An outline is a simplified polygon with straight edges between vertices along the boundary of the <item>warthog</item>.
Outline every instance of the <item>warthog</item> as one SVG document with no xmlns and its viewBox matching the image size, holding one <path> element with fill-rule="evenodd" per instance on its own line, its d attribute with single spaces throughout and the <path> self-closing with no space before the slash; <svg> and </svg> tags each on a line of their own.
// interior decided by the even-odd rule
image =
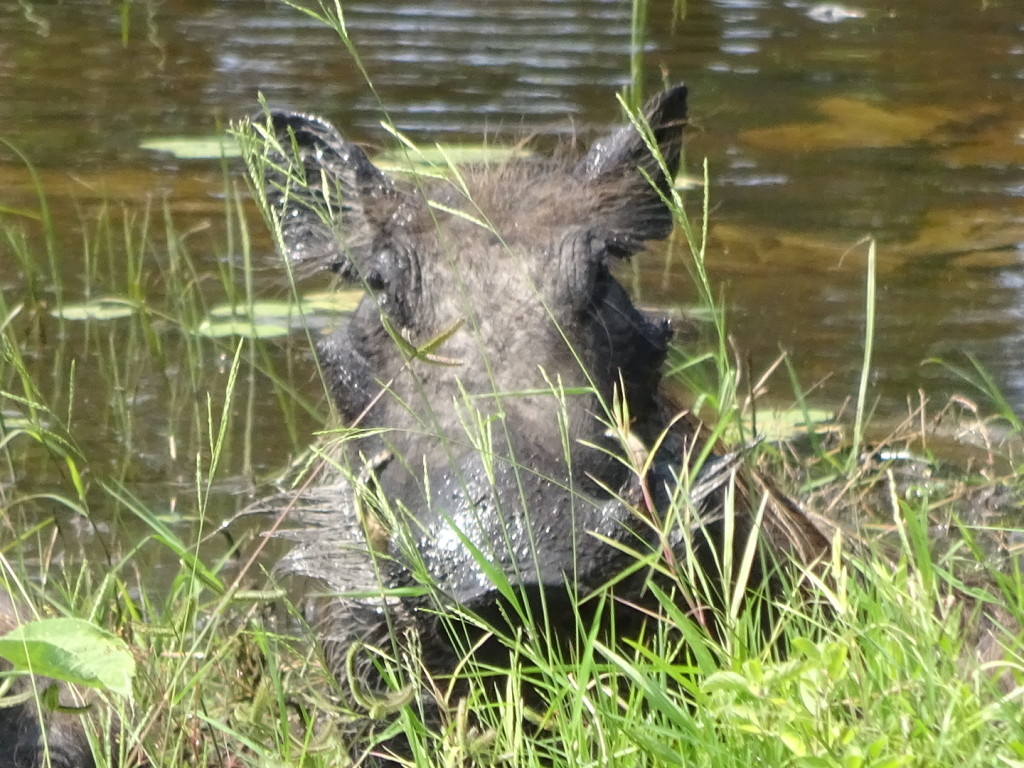
<svg viewBox="0 0 1024 768">
<path fill-rule="evenodd" d="M 672 231 L 672 179 L 679 161 L 687 92 L 681 85 L 654 96 L 635 119 L 593 144 L 582 158 L 532 158 L 461 167 L 436 176 L 388 176 L 322 118 L 277 110 L 253 122 L 261 151 L 249 154 L 250 171 L 264 183 L 266 209 L 294 274 L 327 269 L 367 289 L 351 320 L 317 343 L 319 365 L 346 431 L 327 474 L 290 501 L 311 526 L 288 534 L 297 542 L 284 567 L 320 581 L 331 596 L 320 604 L 318 617 L 328 664 L 338 679 L 383 692 L 383 683 L 366 647 L 385 646 L 413 631 L 419 638 L 420 662 L 430 674 L 450 673 L 483 634 L 480 623 L 503 635 L 546 631 L 571 644 L 578 631 L 573 611 L 587 598 L 609 589 L 620 606 L 651 606 L 652 568 L 636 567 L 647 556 L 680 575 L 699 569 L 721 585 L 733 578 L 720 564 L 738 561 L 752 535 L 759 543 L 751 578 L 761 588 L 775 562 L 815 560 L 828 544 L 794 504 L 756 479 L 734 482 L 742 455 L 713 450 L 694 421 L 684 418 L 659 387 L 672 329 L 636 308 L 612 268 Z M 616 634 L 636 625 L 641 613 L 620 607 L 614 615 Z M 501 652 L 494 639 L 475 653 Z M 762 496 L 768 499 L 759 523 L 756 512 Z"/>
</svg>

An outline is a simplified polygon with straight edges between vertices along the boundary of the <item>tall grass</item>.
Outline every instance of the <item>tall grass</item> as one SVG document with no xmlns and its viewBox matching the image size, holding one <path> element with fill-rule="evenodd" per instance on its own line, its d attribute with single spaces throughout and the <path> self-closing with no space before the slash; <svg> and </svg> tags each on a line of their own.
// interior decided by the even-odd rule
<svg viewBox="0 0 1024 768">
<path fill-rule="evenodd" d="M 870 377 L 872 354 L 874 346 L 874 326 L 876 310 L 876 242 L 871 241 L 868 249 L 866 279 L 864 350 L 857 398 L 850 456 L 851 465 L 856 462 L 864 436 L 863 432 L 866 419 L 867 396 L 868 384 Z"/>
</svg>

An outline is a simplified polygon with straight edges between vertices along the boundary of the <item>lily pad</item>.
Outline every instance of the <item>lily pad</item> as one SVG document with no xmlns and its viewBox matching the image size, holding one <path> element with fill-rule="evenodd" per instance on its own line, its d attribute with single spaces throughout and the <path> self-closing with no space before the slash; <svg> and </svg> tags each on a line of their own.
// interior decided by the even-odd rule
<svg viewBox="0 0 1024 768">
<path fill-rule="evenodd" d="M 113 297 L 103 297 L 76 304 L 70 304 L 51 310 L 50 315 L 66 320 L 75 321 L 98 320 L 102 321 L 126 318 L 135 314 L 138 308 L 136 303 L 123 298 Z"/>
<path fill-rule="evenodd" d="M 519 158 L 529 157 L 531 153 L 522 146 L 490 144 L 438 144 L 431 147 L 401 148 L 384 152 L 374 158 L 374 163 L 383 170 L 391 172 L 443 172 L 451 166 L 500 163 Z"/>
<path fill-rule="evenodd" d="M 179 159 L 214 159 L 239 157 L 241 153 L 239 146 L 234 139 L 224 136 L 208 136 L 204 137 L 164 137 L 151 139 L 141 142 L 140 147 L 145 150 L 168 153 Z"/>
<path fill-rule="evenodd" d="M 835 423 L 835 413 L 827 409 L 810 408 L 805 411 L 799 408 L 759 408 L 756 417 L 756 438 L 772 443 L 779 443 L 796 439 L 807 435 L 812 432 L 818 435 L 823 435 L 841 432 L 841 426 Z M 731 441 L 750 439 L 754 432 L 754 423 L 748 415 L 743 417 L 742 431 L 737 424 L 730 425 L 725 431 L 725 439 Z"/>
<path fill-rule="evenodd" d="M 292 301 L 259 301 L 248 304 L 224 304 L 213 307 L 197 328 L 195 333 L 210 338 L 220 338 L 234 336 L 249 338 L 271 338 L 284 336 L 309 324 L 310 318 L 352 313 L 363 296 L 363 291 L 354 289 L 314 293 L 303 297 L 299 303 Z"/>
<path fill-rule="evenodd" d="M 202 321 L 196 330 L 196 334 L 209 338 L 241 337 L 248 338 L 273 338 L 287 335 L 290 330 L 288 326 L 270 322 L 258 321 L 248 318 L 239 318 L 216 321 L 207 318 Z"/>
<path fill-rule="evenodd" d="M 131 683 L 135 673 L 135 660 L 124 641 L 84 620 L 73 618 L 49 618 L 23 624 L 0 638 L 0 656 L 6 659 L 19 671 L 26 671 L 74 684 L 87 686 L 115 693 L 128 698 L 131 694 Z"/>
<path fill-rule="evenodd" d="M 309 293 L 302 297 L 301 306 L 306 313 L 349 313 L 355 310 L 364 295 L 364 291 L 357 289 L 348 289 L 346 290 L 337 290 Z"/>
<path fill-rule="evenodd" d="M 835 414 L 828 410 L 811 408 L 806 411 L 794 407 L 793 409 L 776 409 L 758 410 L 756 420 L 757 436 L 771 442 L 779 442 L 805 435 L 812 431 L 818 434 L 824 434 L 840 429 L 834 422 Z M 745 428 L 749 430 L 754 426 L 748 419 Z"/>
</svg>

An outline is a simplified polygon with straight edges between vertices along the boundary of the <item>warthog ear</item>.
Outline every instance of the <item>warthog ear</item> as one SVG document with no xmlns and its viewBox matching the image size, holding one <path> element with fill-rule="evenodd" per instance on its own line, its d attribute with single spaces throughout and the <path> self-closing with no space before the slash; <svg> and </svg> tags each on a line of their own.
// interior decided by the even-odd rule
<svg viewBox="0 0 1024 768">
<path fill-rule="evenodd" d="M 574 175 L 588 185 L 599 189 L 595 213 L 607 251 L 613 255 L 626 256 L 641 250 L 645 241 L 667 237 L 673 226 L 672 214 L 662 198 L 668 196 L 679 162 L 687 108 L 687 87 L 678 85 L 651 98 L 642 109 L 643 122 L 651 129 L 643 133 L 631 122 L 594 144 L 573 170 Z M 664 162 L 664 168 L 652 152 L 649 141 L 656 146 Z"/>
<path fill-rule="evenodd" d="M 387 176 L 372 164 L 361 148 L 343 139 L 330 123 L 318 117 L 283 111 L 271 111 L 266 122 L 254 121 L 258 130 L 265 126 L 264 184 L 271 211 L 279 218 L 286 254 L 297 269 L 330 269 L 351 280 L 368 279 L 362 273 L 368 261 L 372 259 L 385 225 L 401 201 L 401 197 Z"/>
</svg>

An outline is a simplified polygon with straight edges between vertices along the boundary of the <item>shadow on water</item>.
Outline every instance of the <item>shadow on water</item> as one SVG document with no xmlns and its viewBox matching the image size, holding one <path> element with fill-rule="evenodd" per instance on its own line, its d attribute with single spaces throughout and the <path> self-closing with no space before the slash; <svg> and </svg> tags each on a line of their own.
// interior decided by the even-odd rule
<svg viewBox="0 0 1024 768">
<path fill-rule="evenodd" d="M 708 160 L 712 201 L 710 266 L 722 283 L 734 337 L 757 372 L 786 348 L 814 399 L 830 408 L 855 392 L 862 353 L 865 237 L 879 243 L 879 308 L 872 396 L 881 415 L 897 417 L 922 386 L 939 404 L 961 390 L 961 382 L 941 366 L 921 366 L 930 357 L 977 356 L 1018 408 L 1024 403 L 1024 377 L 1020 370 L 1024 302 L 1024 7 L 1014 2 L 975 3 L 905 0 L 898 4 L 871 0 L 853 5 L 704 0 L 686 3 L 685 19 L 667 2 L 651 3 L 643 60 L 648 83 L 684 80 L 691 86 L 694 130 L 687 152 L 692 175 Z M 224 229 L 224 176 L 218 162 L 181 160 L 140 146 L 155 137 L 214 135 L 232 118 L 253 112 L 260 92 L 273 104 L 323 113 L 356 141 L 381 142 L 381 113 L 415 140 L 476 141 L 480 136 L 567 135 L 599 129 L 617 118 L 612 94 L 630 81 L 630 5 L 616 0 L 448 0 L 427 4 L 403 0 L 345 2 L 345 20 L 374 90 L 333 33 L 281 3 L 186 0 L 132 3 L 126 23 L 107 2 L 84 0 L 72 4 L 6 3 L 0 11 L 0 135 L 21 149 L 38 170 L 58 224 L 56 258 L 64 301 L 82 299 L 89 224 L 100 210 L 149 210 L 156 221 L 167 211 L 201 271 L 195 283 L 216 285 L 224 265 L 240 258 L 239 240 Z M 174 377 L 174 347 L 183 329 L 159 330 L 165 337 L 167 370 L 135 370 L 138 396 L 130 440 L 101 420 L 93 434 L 112 456 L 140 456 L 124 482 L 154 483 L 156 497 L 193 478 L 194 458 L 207 438 L 193 403 L 214 389 L 235 347 L 224 341 L 202 348 L 207 377 L 183 387 Z M 288 420 L 274 415 L 281 393 L 254 374 L 245 407 L 257 415 L 241 423 L 260 436 L 255 453 L 232 454 L 223 504 L 231 508 L 235 491 L 296 450 L 319 419 L 314 410 Z M 107 417 L 80 393 L 105 391 L 107 375 L 71 349 L 89 347 L 72 327 L 57 361 L 40 345 L 35 364 L 58 381 L 57 367 L 76 359 L 78 424 Z M 637 287 L 646 304 L 685 308 L 692 295 L 679 255 L 636 263 Z M 16 157 L 4 150 L 0 155 L 0 215 L 33 238 L 42 238 L 30 215 L 37 205 L 29 174 Z M 280 297 L 285 292 L 262 227 L 251 210 L 256 293 Z M 304 336 L 251 353 L 253 369 L 302 370 Z M 0 243 L 0 287 L 11 307 L 29 290 L 8 242 Z M 160 303 L 166 282 L 158 274 L 143 281 L 151 301 Z M 299 372 L 295 386 L 314 399 L 318 384 Z M 162 223 L 150 232 L 156 254 L 167 248 Z M 789 385 L 779 378 L 770 397 L 785 403 Z"/>
</svg>

